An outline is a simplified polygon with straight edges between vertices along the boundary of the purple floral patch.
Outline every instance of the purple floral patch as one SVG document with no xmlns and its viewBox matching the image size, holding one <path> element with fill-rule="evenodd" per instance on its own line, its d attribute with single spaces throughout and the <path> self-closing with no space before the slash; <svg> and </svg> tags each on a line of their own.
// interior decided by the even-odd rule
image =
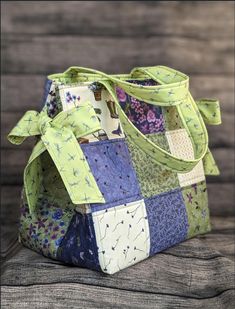
<svg viewBox="0 0 235 309">
<path fill-rule="evenodd" d="M 172 191 L 158 195 L 154 197 L 145 199 L 146 208 L 149 222 L 150 236 L 150 255 L 153 255 L 166 249 L 176 244 L 181 242 L 187 238 L 188 224 L 186 209 L 184 204 L 183 197 L 181 191 L 177 189 L 177 190 Z"/>
<path fill-rule="evenodd" d="M 68 227 L 73 214 L 71 210 L 63 210 L 58 207 L 60 206 L 51 205 L 49 201 L 45 198 L 40 198 L 37 204 L 36 211 L 33 216 L 30 214 L 28 206 L 26 203 L 22 203 L 20 210 L 20 221 L 19 228 L 21 243 L 26 246 L 46 256 L 50 257 L 55 258 L 56 252 L 63 237 Z"/>
<path fill-rule="evenodd" d="M 164 131 L 164 120 L 162 111 L 161 107 L 155 106 L 151 104 L 139 100 L 133 97 L 128 94 L 122 89 L 120 87 L 116 87 L 116 93 L 120 103 L 123 109 L 127 115 L 130 121 L 144 134 L 155 133 Z M 155 85 L 156 83 L 150 80 L 144 81 L 128 81 L 130 82 L 147 86 Z"/>
</svg>

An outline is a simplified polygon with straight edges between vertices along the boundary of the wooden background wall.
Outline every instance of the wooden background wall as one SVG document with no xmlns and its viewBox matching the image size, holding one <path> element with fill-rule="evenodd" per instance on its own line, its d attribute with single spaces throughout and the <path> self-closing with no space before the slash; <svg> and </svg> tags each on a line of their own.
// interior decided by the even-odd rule
<svg viewBox="0 0 235 309">
<path fill-rule="evenodd" d="M 149 66 L 159 64 L 170 66 L 186 73 L 191 77 L 190 86 L 194 97 L 217 97 L 221 102 L 223 125 L 209 128 L 211 149 L 221 170 L 221 176 L 208 179 L 209 195 L 212 216 L 229 216 L 233 214 L 233 200 L 234 160 L 233 156 L 234 136 L 233 130 L 234 116 L 234 3 L 224 1 L 212 2 L 208 1 L 198 2 L 190 1 L 160 2 L 137 2 L 55 1 L 2 1 L 2 111 L 1 115 L 2 169 L 2 214 L 5 220 L 3 251 L 10 247 L 16 236 L 16 230 L 12 231 L 17 218 L 20 189 L 22 182 L 22 172 L 31 150 L 31 142 L 27 141 L 19 147 L 13 146 L 6 141 L 6 135 L 27 109 L 38 109 L 41 103 L 45 76 L 49 73 L 61 72 L 71 65 L 86 66 L 112 73 L 129 72 L 133 66 Z"/>
</svg>

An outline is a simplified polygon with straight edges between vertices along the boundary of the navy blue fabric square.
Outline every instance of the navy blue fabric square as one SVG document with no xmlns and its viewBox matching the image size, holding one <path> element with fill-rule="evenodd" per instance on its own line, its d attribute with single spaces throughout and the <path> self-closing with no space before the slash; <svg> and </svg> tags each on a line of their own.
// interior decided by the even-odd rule
<svg viewBox="0 0 235 309">
<path fill-rule="evenodd" d="M 44 89 L 42 101 L 42 107 L 45 105 L 47 98 L 48 95 L 51 87 L 52 81 L 53 80 L 49 80 L 48 78 L 45 80 Z"/>
<path fill-rule="evenodd" d="M 76 213 L 73 217 L 71 221 L 70 225 L 57 251 L 57 259 L 66 263 L 89 268 L 96 270 L 100 270 L 100 267 L 98 257 L 98 251 L 95 234 L 93 222 L 91 214 L 86 214 Z"/>
<path fill-rule="evenodd" d="M 105 198 L 106 204 L 91 204 L 92 211 L 95 211 L 142 199 L 142 198 L 136 174 L 132 164 L 130 154 L 124 139 L 113 139 L 85 144 L 81 144 L 82 149 L 87 160 L 93 175 L 95 178 L 99 188 Z"/>
<path fill-rule="evenodd" d="M 149 223 L 150 235 L 150 255 L 153 255 L 170 247 L 185 240 L 187 236 L 188 226 L 188 222 L 186 209 L 184 204 L 183 197 L 181 191 L 177 189 L 177 190 L 170 191 L 150 198 L 145 199 L 146 209 Z"/>
</svg>

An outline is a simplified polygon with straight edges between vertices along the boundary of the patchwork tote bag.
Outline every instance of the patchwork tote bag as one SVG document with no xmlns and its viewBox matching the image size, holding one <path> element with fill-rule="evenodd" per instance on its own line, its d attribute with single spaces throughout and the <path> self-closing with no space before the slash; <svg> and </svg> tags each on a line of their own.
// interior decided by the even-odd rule
<svg viewBox="0 0 235 309">
<path fill-rule="evenodd" d="M 19 239 L 22 244 L 46 256 L 66 263 L 101 271 L 111 274 L 130 266 L 189 238 L 210 231 L 209 213 L 205 175 L 218 175 L 219 172 L 208 146 L 208 136 L 205 124 L 216 125 L 221 123 L 219 101 L 207 99 L 194 101 L 189 91 L 189 79 L 185 74 L 164 66 L 134 68 L 130 74 L 110 75 L 95 70 L 79 67 L 71 67 L 63 73 L 48 76 L 45 88 L 45 102 L 41 112 L 27 111 L 7 137 L 10 142 L 19 146 L 28 136 L 35 136 L 35 145 L 24 172 L 24 187 L 22 192 Z"/>
</svg>

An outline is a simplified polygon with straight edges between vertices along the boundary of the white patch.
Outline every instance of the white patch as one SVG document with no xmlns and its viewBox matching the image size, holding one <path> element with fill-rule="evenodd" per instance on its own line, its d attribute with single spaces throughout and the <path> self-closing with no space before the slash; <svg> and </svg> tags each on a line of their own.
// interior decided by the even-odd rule
<svg viewBox="0 0 235 309">
<path fill-rule="evenodd" d="M 168 141 L 171 153 L 177 157 L 184 159 L 191 160 L 189 159 L 194 159 L 194 153 L 192 144 L 190 138 L 189 138 L 185 129 L 181 129 L 177 130 L 169 131 L 166 132 L 166 136 Z M 202 161 L 200 161 L 190 172 L 186 173 L 178 173 L 178 177 L 181 188 L 201 181 L 205 180 L 204 168 L 203 167 Z"/>
<path fill-rule="evenodd" d="M 119 120 L 117 117 L 117 112 L 113 101 L 109 93 L 106 89 L 102 89 L 100 94 L 98 96 L 95 96 L 94 92 L 89 89 L 87 85 L 80 86 L 82 85 L 70 86 L 64 85 L 59 87 L 59 92 L 64 112 L 85 102 L 89 101 L 92 105 L 96 112 L 98 118 L 101 124 L 102 130 L 101 130 L 93 135 L 86 136 L 83 138 L 89 139 L 89 142 L 101 140 L 105 139 L 109 139 L 124 138 L 124 134 Z M 95 100 L 98 98 L 100 100 Z"/>
<path fill-rule="evenodd" d="M 103 271 L 109 274 L 112 274 L 132 265 L 140 261 L 145 259 L 149 256 L 150 246 L 150 238 L 148 220 L 144 200 L 137 201 L 95 212 L 92 214 L 94 225 L 98 250 L 100 266 Z"/>
</svg>

